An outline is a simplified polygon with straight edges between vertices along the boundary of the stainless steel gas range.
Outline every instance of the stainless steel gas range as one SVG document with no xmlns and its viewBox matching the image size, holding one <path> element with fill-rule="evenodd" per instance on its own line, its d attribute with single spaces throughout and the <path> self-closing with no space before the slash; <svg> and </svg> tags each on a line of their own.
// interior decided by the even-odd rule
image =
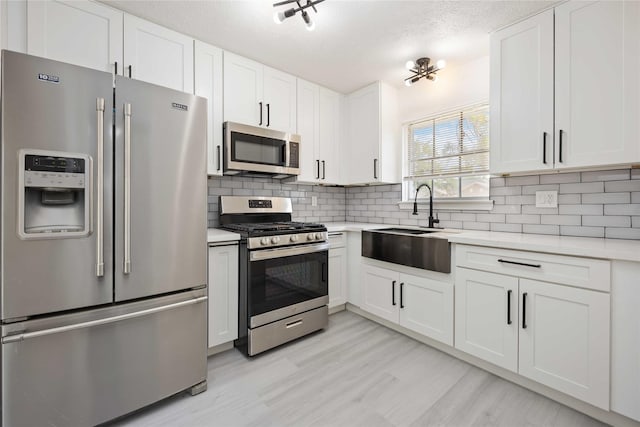
<svg viewBox="0 0 640 427">
<path fill-rule="evenodd" d="M 239 333 L 235 345 L 247 354 L 252 356 L 325 327 L 328 322 L 328 252 L 329 246 L 326 227 L 321 224 L 291 222 L 292 204 L 290 198 L 220 196 L 220 222 L 222 228 L 241 234 L 240 248 L 239 287 Z"/>
</svg>

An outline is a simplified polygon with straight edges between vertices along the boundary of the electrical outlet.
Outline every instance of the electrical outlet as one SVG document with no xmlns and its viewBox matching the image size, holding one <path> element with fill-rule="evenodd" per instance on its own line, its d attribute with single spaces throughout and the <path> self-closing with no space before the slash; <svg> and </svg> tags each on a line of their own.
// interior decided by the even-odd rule
<svg viewBox="0 0 640 427">
<path fill-rule="evenodd" d="M 558 192 L 556 191 L 536 191 L 536 207 L 541 208 L 557 208 Z"/>
<path fill-rule="evenodd" d="M 317 196 L 312 196 L 311 199 L 311 204 L 313 207 L 317 207 Z"/>
</svg>

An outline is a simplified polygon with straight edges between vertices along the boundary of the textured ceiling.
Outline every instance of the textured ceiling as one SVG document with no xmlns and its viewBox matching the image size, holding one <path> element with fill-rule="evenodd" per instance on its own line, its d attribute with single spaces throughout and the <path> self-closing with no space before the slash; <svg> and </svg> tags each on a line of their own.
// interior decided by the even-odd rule
<svg viewBox="0 0 640 427">
<path fill-rule="evenodd" d="M 449 67 L 489 54 L 489 32 L 537 12 L 556 3 L 549 1 L 401 1 L 327 0 L 317 6 L 319 14 L 310 13 L 317 27 L 311 32 L 307 31 L 299 14 L 278 25 L 273 22 L 274 9 L 271 0 L 148 1 L 142 0 L 103 0 L 106 4 L 209 43 L 347 94 L 376 80 L 383 80 L 400 87 L 408 74 L 404 67 L 405 61 L 423 56 L 446 59 Z"/>
</svg>

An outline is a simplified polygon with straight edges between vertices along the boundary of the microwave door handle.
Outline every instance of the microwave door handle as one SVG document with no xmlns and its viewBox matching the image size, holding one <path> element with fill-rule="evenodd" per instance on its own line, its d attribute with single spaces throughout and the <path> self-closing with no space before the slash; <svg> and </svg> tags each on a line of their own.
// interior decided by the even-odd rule
<svg viewBox="0 0 640 427">
<path fill-rule="evenodd" d="M 290 143 L 288 139 L 287 140 L 285 143 L 284 150 L 285 148 L 285 166 L 288 167 L 290 166 Z"/>
</svg>

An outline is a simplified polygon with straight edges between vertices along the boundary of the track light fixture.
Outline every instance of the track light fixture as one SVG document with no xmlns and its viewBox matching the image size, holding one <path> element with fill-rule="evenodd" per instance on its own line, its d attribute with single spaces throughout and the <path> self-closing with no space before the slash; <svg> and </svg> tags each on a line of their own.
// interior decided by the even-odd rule
<svg viewBox="0 0 640 427">
<path fill-rule="evenodd" d="M 414 74 L 406 79 L 405 80 L 405 85 L 410 86 L 418 81 L 422 78 L 425 78 L 432 81 L 437 81 L 437 72 L 446 66 L 446 62 L 442 59 L 437 61 L 435 65 L 430 65 L 430 58 L 424 57 L 416 60 L 415 62 L 410 60 L 405 65 L 406 68 Z"/>
<path fill-rule="evenodd" d="M 307 30 L 311 31 L 315 28 L 315 24 L 305 9 L 311 7 L 317 14 L 316 4 L 320 3 L 325 0 L 307 0 L 306 4 L 302 5 L 300 2 L 305 0 L 285 0 L 273 4 L 273 7 L 277 7 L 292 3 L 295 3 L 298 7 L 294 7 L 286 10 L 274 13 L 274 21 L 278 24 L 282 23 L 286 19 L 294 15 L 298 12 L 301 12 L 301 15 L 306 25 Z"/>
</svg>

